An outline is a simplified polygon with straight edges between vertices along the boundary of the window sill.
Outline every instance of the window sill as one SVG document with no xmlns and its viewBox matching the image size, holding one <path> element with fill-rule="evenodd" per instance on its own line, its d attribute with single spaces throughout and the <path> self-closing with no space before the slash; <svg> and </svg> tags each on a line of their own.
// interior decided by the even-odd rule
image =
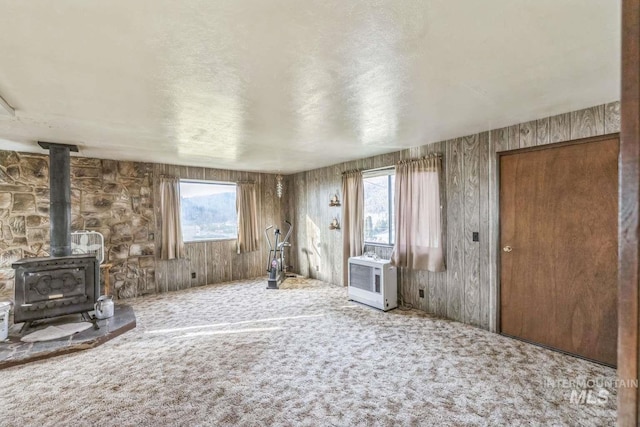
<svg viewBox="0 0 640 427">
<path fill-rule="evenodd" d="M 197 240 L 187 241 L 183 241 L 184 244 L 203 243 L 212 242 L 219 242 L 234 241 L 238 239 L 236 238 L 223 238 L 219 239 L 207 239 Z"/>
<path fill-rule="evenodd" d="M 393 244 L 389 244 L 379 243 L 378 242 L 374 243 L 368 242 L 364 242 L 364 245 L 367 246 L 384 247 L 389 248 L 393 248 L 394 245 Z"/>
</svg>

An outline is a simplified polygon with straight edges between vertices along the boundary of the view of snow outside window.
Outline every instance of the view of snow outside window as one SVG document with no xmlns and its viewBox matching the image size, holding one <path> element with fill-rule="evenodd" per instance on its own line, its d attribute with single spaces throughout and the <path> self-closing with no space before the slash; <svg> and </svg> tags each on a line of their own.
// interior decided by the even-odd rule
<svg viewBox="0 0 640 427">
<path fill-rule="evenodd" d="M 395 178 L 395 174 L 391 173 L 386 175 L 371 177 L 364 177 L 364 239 L 366 243 L 389 244 L 393 244 L 394 240 L 394 228 L 393 205 Z"/>
<path fill-rule="evenodd" d="M 237 239 L 236 185 L 232 183 L 220 183 L 185 181 L 180 181 L 181 222 L 183 241 L 187 242 L 211 240 Z"/>
</svg>

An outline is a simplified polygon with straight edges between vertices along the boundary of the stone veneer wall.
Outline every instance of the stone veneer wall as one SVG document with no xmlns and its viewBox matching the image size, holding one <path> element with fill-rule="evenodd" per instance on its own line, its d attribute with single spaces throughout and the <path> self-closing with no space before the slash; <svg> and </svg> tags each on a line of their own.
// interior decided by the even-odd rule
<svg viewBox="0 0 640 427">
<path fill-rule="evenodd" d="M 110 275 L 112 291 L 119 298 L 130 297 L 155 291 L 154 269 L 155 265 L 155 225 L 153 191 L 153 169 L 152 164 L 76 157 L 71 157 L 72 230 L 98 230 L 105 238 L 105 262 L 113 264 Z M 49 157 L 45 155 L 0 151 L 0 296 L 13 296 L 14 274 L 11 263 L 21 258 L 49 256 Z"/>
</svg>

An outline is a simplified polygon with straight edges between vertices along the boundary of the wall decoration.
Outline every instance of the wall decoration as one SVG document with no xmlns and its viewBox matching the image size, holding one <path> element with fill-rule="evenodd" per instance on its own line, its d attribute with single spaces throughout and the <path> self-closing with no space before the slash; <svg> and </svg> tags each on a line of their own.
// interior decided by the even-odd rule
<svg viewBox="0 0 640 427">
<path fill-rule="evenodd" d="M 340 229 L 340 225 L 338 220 L 335 216 L 329 226 L 329 229 L 332 230 L 338 230 Z"/>
<path fill-rule="evenodd" d="M 276 193 L 278 198 L 282 198 L 284 192 L 284 188 L 283 179 L 282 175 L 278 174 L 276 177 Z"/>
</svg>

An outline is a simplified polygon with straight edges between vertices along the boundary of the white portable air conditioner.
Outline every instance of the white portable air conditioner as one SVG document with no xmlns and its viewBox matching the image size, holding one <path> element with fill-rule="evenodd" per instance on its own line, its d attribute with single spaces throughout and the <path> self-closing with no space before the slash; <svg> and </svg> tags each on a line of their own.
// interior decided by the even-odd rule
<svg viewBox="0 0 640 427">
<path fill-rule="evenodd" d="M 72 254 L 94 254 L 98 260 L 98 264 L 102 264 L 104 261 L 104 238 L 101 233 L 93 231 L 77 231 L 71 233 L 71 242 Z"/>
<path fill-rule="evenodd" d="M 348 261 L 348 299 L 355 301 L 386 311 L 390 310 L 397 307 L 397 269 L 390 264 L 390 260 L 376 259 L 364 256 L 350 257 Z"/>
</svg>

